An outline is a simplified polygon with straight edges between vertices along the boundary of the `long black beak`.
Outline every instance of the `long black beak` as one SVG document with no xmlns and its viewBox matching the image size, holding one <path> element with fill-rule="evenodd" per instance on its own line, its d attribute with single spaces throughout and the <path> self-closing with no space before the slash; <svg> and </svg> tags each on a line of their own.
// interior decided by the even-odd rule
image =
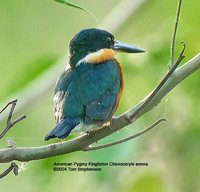
<svg viewBox="0 0 200 192">
<path fill-rule="evenodd" d="M 115 42 L 113 48 L 114 50 L 123 52 L 132 53 L 140 53 L 145 52 L 145 50 L 141 48 L 131 45 L 126 44 L 122 42 L 116 41 Z"/>
</svg>

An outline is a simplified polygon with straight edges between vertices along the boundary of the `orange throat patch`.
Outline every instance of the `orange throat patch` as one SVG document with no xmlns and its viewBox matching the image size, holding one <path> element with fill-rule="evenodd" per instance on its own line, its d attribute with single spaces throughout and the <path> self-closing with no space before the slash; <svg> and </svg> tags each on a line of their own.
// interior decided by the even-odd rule
<svg viewBox="0 0 200 192">
<path fill-rule="evenodd" d="M 113 60 L 115 57 L 116 51 L 115 51 L 111 49 L 102 49 L 96 52 L 90 53 L 84 58 L 83 59 L 84 62 L 93 64 L 97 64 L 108 61 Z"/>
</svg>

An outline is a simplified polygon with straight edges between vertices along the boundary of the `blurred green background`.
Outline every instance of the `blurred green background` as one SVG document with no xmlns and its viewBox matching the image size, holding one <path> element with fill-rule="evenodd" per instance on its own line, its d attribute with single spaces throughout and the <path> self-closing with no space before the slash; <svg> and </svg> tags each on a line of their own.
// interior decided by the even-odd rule
<svg viewBox="0 0 200 192">
<path fill-rule="evenodd" d="M 200 191 L 200 151 L 200 128 L 200 105 L 199 98 L 200 72 L 198 71 L 187 79 L 172 92 L 152 111 L 145 115 L 134 124 L 105 139 L 99 143 L 110 142 L 137 132 L 158 118 L 165 117 L 168 121 L 157 128 L 134 140 L 117 146 L 92 152 L 78 152 L 43 160 L 28 162 L 26 171 L 22 172 L 16 178 L 12 173 L 0 181 L 0 191 L 12 191 L 17 189 L 22 192 L 69 191 L 93 191 L 100 192 L 104 191 L 141 192 L 196 192 Z M 83 28 L 96 27 L 109 15 L 118 4 L 120 0 L 105 0 L 99 1 L 87 0 L 83 1 L 79 0 L 73 1 L 92 11 L 99 19 L 99 24 L 91 16 L 84 12 L 58 3 L 52 0 L 37 0 L 31 1 L 23 0 L 17 1 L 12 0 L 8 1 L 0 1 L 0 74 L 1 78 L 0 89 L 0 98 L 1 108 L 11 98 L 18 98 L 20 110 L 15 116 L 24 113 L 29 117 L 14 127 L 6 136 L 14 139 L 18 146 L 39 146 L 47 144 L 43 139 L 46 133 L 54 127 L 54 121 L 52 101 L 53 87 L 50 83 L 56 81 L 56 75 L 48 76 L 44 84 L 50 89 L 35 99 L 27 102 L 23 97 L 24 89 L 28 89 L 33 99 L 41 89 L 40 80 L 36 81 L 36 86 L 31 87 L 31 82 L 42 76 L 45 71 L 52 70 L 61 58 L 67 58 L 67 46 L 73 35 Z M 125 76 L 125 90 L 116 115 L 123 113 L 149 93 L 159 82 L 166 73 L 169 60 L 169 50 L 176 9 L 177 1 L 159 0 L 146 0 L 114 33 L 116 39 L 145 48 L 147 53 L 137 55 L 119 54 L 118 58 L 123 65 Z M 200 0 L 183 1 L 180 26 L 178 32 L 176 53 L 180 52 L 182 39 L 186 44 L 185 62 L 197 54 L 200 49 L 200 35 L 199 14 Z M 53 172 L 53 162 L 74 162 L 72 161 L 85 162 L 91 161 L 96 162 L 146 162 L 150 165 L 146 167 L 104 167 L 102 172 Z M 126 10 L 122 9 L 116 13 L 115 20 L 119 19 Z M 7 146 L 5 136 L 0 143 L 2 149 Z M 1 173 L 9 165 L 1 163 L 0 168 Z M 59 74 L 67 67 L 63 65 L 59 72 L 54 72 Z M 1 122 L 0 130 L 4 129 L 4 122 Z"/>
</svg>

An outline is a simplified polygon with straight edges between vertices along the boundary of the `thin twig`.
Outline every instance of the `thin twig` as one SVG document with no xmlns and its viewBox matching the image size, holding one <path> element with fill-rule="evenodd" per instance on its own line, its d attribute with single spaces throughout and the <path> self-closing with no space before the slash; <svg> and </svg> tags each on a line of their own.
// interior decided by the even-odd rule
<svg viewBox="0 0 200 192">
<path fill-rule="evenodd" d="M 176 38 L 178 27 L 179 22 L 180 18 L 180 14 L 181 8 L 182 0 L 179 0 L 177 10 L 175 22 L 174 29 L 172 37 L 171 47 L 170 51 L 171 59 L 171 66 L 169 66 L 169 69 L 173 67 L 175 58 L 175 50 Z"/>
<path fill-rule="evenodd" d="M 12 117 L 17 103 L 17 99 L 15 100 L 14 100 L 10 102 L 2 109 L 0 113 L 1 113 L 10 105 L 12 105 L 7 119 L 7 124 L 5 128 L 0 135 L 0 139 L 3 138 L 6 133 L 16 124 L 26 118 L 26 117 L 27 116 L 23 115 L 19 117 L 13 121 L 12 122 Z"/>
<path fill-rule="evenodd" d="M 135 113 L 128 117 L 128 120 L 133 120 L 136 115 L 140 113 L 147 105 L 155 96 L 158 92 L 163 86 L 176 69 L 181 62 L 184 58 L 185 56 L 183 55 L 185 50 L 185 45 L 183 42 L 183 48 L 177 60 L 174 65 L 175 46 L 176 40 L 176 36 L 178 28 L 179 18 L 180 20 L 180 15 L 182 0 L 179 0 L 179 2 L 176 17 L 174 29 L 171 46 L 171 67 L 169 67 L 169 72 L 167 74 L 160 83 L 148 97 L 144 103 L 135 111 Z"/>
<path fill-rule="evenodd" d="M 140 136 L 149 131 L 155 127 L 160 123 L 164 121 L 166 121 L 166 119 L 162 118 L 164 119 L 160 119 L 155 122 L 149 126 L 145 129 L 141 131 L 136 134 L 132 135 L 128 137 L 114 142 L 102 145 L 93 147 L 87 147 L 82 150 L 84 151 L 89 151 L 96 150 L 112 146 L 123 143 L 125 142 L 133 139 Z"/>
<path fill-rule="evenodd" d="M 23 120 L 26 118 L 26 115 L 21 115 L 23 116 L 18 117 L 16 120 L 12 121 L 9 122 L 6 127 L 2 132 L 0 135 L 0 139 L 4 137 L 4 136 L 14 125 Z"/>
<path fill-rule="evenodd" d="M 10 123 L 12 126 L 13 126 L 21 121 L 26 118 L 26 115 L 23 115 L 19 117 Z"/>
<path fill-rule="evenodd" d="M 183 47 L 183 48 L 179 56 L 179 57 L 176 62 L 167 74 L 160 83 L 148 97 L 144 103 L 132 114 L 128 117 L 128 120 L 132 121 L 136 115 L 140 113 L 147 105 L 155 96 L 163 86 L 166 82 L 176 69 L 181 62 L 185 57 L 184 54 L 185 49 L 185 45 L 182 41 Z"/>
<path fill-rule="evenodd" d="M 9 102 L 8 102 L 6 106 L 0 111 L 0 114 L 10 105 L 15 102 L 17 102 L 17 99 L 14 100 Z"/>
<path fill-rule="evenodd" d="M 18 174 L 18 167 L 16 163 L 12 162 L 10 166 L 1 174 L 0 175 L 0 179 L 1 179 L 7 175 L 13 170 L 13 172 L 15 175 L 16 177 Z"/>
<path fill-rule="evenodd" d="M 9 125 L 11 121 L 15 107 L 16 107 L 17 99 L 16 101 L 12 103 L 11 107 L 7 120 L 7 125 Z"/>
</svg>

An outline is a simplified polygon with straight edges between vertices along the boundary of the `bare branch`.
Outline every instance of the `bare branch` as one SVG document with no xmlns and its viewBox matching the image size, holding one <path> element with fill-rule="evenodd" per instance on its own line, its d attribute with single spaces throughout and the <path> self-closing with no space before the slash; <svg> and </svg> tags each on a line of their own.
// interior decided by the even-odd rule
<svg viewBox="0 0 200 192">
<path fill-rule="evenodd" d="M 131 122 L 127 120 L 128 117 L 135 113 L 136 110 L 145 102 L 148 97 L 146 98 L 129 110 L 117 118 L 112 122 L 112 130 L 110 127 L 106 127 L 94 131 L 89 135 L 86 134 L 82 136 L 76 138 L 65 142 L 52 144 L 44 146 L 38 147 L 21 147 L 1 149 L 0 152 L 0 163 L 4 163 L 9 162 L 16 160 L 24 162 L 34 160 L 42 159 L 64 154 L 69 153 L 76 151 L 81 151 L 85 148 L 94 143 L 117 131 L 130 124 Z M 166 95 L 175 87 L 186 78 L 196 71 L 198 71 L 200 67 L 200 53 L 185 64 L 177 69 L 170 77 L 167 81 L 157 93 L 153 99 L 134 117 L 134 122 L 141 116 L 145 113 L 154 108 L 162 99 Z"/>
<path fill-rule="evenodd" d="M 10 126 L 13 126 L 26 118 L 26 115 L 23 115 L 19 117 L 18 118 L 11 122 L 10 121 Z"/>
<path fill-rule="evenodd" d="M 170 51 L 171 49 L 171 66 L 169 66 L 169 69 L 173 67 L 174 66 L 175 54 L 175 50 L 176 38 L 178 27 L 180 16 L 181 7 L 182 3 L 182 0 L 179 0 L 178 5 L 176 16 L 175 24 L 173 33 L 172 38 L 171 47 Z"/>
<path fill-rule="evenodd" d="M 7 125 L 9 125 L 10 124 L 13 113 L 16 106 L 17 100 L 13 102 L 11 106 L 11 107 L 7 120 Z"/>
<path fill-rule="evenodd" d="M 160 123 L 164 121 L 166 121 L 166 119 L 160 119 L 158 120 L 149 126 L 145 129 L 135 134 L 123 139 L 110 143 L 98 146 L 90 147 L 90 146 L 85 148 L 85 149 L 82 150 L 84 151 L 89 151 L 96 150 L 109 147 L 119 144 L 120 144 L 133 139 L 140 136 L 154 128 Z"/>
<path fill-rule="evenodd" d="M 13 172 L 15 175 L 16 177 L 18 174 L 18 167 L 16 163 L 12 162 L 10 166 L 1 174 L 0 175 L 0 179 L 1 179 L 7 175 L 13 170 Z"/>
<path fill-rule="evenodd" d="M 0 139 L 4 137 L 4 136 L 13 126 L 21 121 L 27 117 L 24 115 L 23 115 L 19 117 L 13 121 L 12 122 L 12 117 L 17 103 L 17 99 L 16 99 L 12 101 L 7 104 L 0 112 L 1 114 L 10 104 L 11 106 L 11 108 L 7 119 L 7 123 L 6 127 L 2 132 L 0 135 Z"/>
<path fill-rule="evenodd" d="M 185 49 L 185 45 L 186 44 L 182 43 L 183 44 L 183 48 L 179 56 L 179 57 L 176 62 L 167 74 L 160 83 L 148 97 L 144 103 L 130 116 L 129 115 L 128 120 L 132 121 L 136 115 L 140 113 L 140 110 L 141 112 L 156 95 L 163 86 L 167 81 L 176 69 L 181 62 L 185 57 L 183 54 L 184 54 Z"/>
<path fill-rule="evenodd" d="M 10 105 L 18 101 L 16 100 L 18 99 L 16 99 L 12 101 L 7 103 L 7 104 L 0 112 L 0 114 Z"/>
</svg>

